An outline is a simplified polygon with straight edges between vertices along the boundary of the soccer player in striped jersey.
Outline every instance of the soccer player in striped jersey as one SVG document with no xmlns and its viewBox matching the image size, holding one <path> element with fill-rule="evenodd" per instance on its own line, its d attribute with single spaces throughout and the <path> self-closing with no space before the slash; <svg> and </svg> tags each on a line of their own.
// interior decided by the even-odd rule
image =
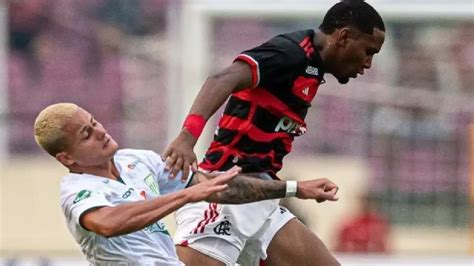
<svg viewBox="0 0 474 266">
<path fill-rule="evenodd" d="M 219 122 L 215 137 L 199 167 L 208 171 L 229 169 L 236 164 L 245 172 L 260 172 L 263 179 L 277 179 L 276 173 L 282 168 L 282 160 L 291 150 L 293 139 L 305 133 L 306 127 L 305 116 L 320 85 L 324 83 L 324 74 L 332 74 L 342 85 L 371 67 L 373 57 L 381 50 L 385 36 L 385 28 L 383 20 L 374 8 L 362 0 L 343 0 L 329 9 L 318 29 L 305 30 L 279 35 L 256 47 L 239 54 L 230 66 L 207 79 L 194 102 L 181 132 L 165 151 L 167 166 L 173 173 L 181 168 L 186 172 L 191 164 L 196 169 L 196 159 L 193 148 L 208 118 L 229 98 L 222 117 Z M 216 265 L 231 264 L 237 261 L 258 265 L 260 259 L 270 265 L 339 265 L 318 237 L 286 211 L 281 213 L 277 202 L 270 201 L 244 206 L 218 205 L 218 215 L 209 221 L 208 214 L 210 210 L 206 204 L 199 203 L 186 206 L 177 212 L 178 230 L 175 240 L 178 245 L 178 254 L 187 265 Z M 226 234 L 216 229 L 225 222 L 229 229 Z"/>
</svg>

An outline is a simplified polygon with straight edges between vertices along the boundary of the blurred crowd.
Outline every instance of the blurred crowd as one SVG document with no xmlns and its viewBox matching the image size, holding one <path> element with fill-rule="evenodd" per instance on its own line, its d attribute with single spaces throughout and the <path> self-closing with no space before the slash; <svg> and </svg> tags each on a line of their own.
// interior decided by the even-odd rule
<svg viewBox="0 0 474 266">
<path fill-rule="evenodd" d="M 164 33 L 167 1 L 159 0 L 86 0 L 82 1 L 66 0 L 59 1 L 49 0 L 30 0 L 26 1 L 8 1 L 9 20 L 8 92 L 10 136 L 9 147 L 12 154 L 26 154 L 38 151 L 31 135 L 33 122 L 36 113 L 48 104 L 61 101 L 73 101 L 92 111 L 102 121 L 106 122 L 111 132 L 119 141 L 123 140 L 124 130 L 125 109 L 124 89 L 127 81 L 124 76 L 127 68 L 125 57 L 127 39 L 160 34 Z"/>
</svg>

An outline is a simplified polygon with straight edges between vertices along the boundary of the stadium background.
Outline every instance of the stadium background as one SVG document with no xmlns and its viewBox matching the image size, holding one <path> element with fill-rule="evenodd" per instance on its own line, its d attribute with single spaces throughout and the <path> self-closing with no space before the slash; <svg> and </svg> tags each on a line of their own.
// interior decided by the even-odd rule
<svg viewBox="0 0 474 266">
<path fill-rule="evenodd" d="M 318 27 L 324 13 L 335 1 L 243 0 L 239 1 L 183 0 L 20 0 L 0 1 L 0 265 L 86 265 L 66 227 L 59 206 L 59 178 L 67 171 L 36 147 L 32 135 L 34 116 L 46 105 L 62 101 L 72 101 L 88 109 L 104 124 L 123 147 L 147 148 L 161 152 L 177 133 L 195 95 L 207 76 L 229 64 L 240 51 L 255 46 L 277 34 L 294 30 Z M 369 1 L 381 14 L 387 25 L 386 43 L 367 74 L 343 87 L 328 75 L 326 84 L 320 88 L 308 115 L 308 133 L 295 141 L 294 151 L 286 160 L 282 175 L 294 179 L 328 177 L 337 182 L 340 188 L 340 202 L 318 205 L 313 202 L 291 200 L 285 202 L 334 251 L 338 230 L 342 224 L 360 211 L 360 197 L 367 194 L 379 212 L 390 220 L 389 252 L 382 254 L 359 254 L 335 253 L 345 265 L 473 265 L 472 195 L 474 131 L 471 124 L 474 120 L 474 3 L 468 0 L 436 0 L 408 1 L 373 0 Z M 196 150 L 200 159 L 212 136 L 217 114 L 208 124 Z M 172 216 L 166 221 L 173 231 Z"/>
</svg>

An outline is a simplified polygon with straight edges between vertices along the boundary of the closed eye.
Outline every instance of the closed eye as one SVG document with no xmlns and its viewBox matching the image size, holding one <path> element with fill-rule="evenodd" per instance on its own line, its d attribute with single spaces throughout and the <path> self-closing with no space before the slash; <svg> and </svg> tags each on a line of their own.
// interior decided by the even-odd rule
<svg viewBox="0 0 474 266">
<path fill-rule="evenodd" d="M 367 56 L 371 56 L 377 53 L 378 51 L 376 49 L 370 48 L 368 49 L 366 49 L 366 54 Z"/>
<path fill-rule="evenodd" d="M 89 138 L 91 135 L 92 128 L 88 127 L 85 131 L 86 133 L 84 138 L 82 139 L 86 140 L 89 139 Z"/>
</svg>

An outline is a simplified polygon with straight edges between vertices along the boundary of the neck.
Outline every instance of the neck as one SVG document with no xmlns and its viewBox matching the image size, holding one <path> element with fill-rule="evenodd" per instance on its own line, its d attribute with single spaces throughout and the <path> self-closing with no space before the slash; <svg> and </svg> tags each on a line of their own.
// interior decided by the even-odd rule
<svg viewBox="0 0 474 266">
<path fill-rule="evenodd" d="M 94 175 L 108 178 L 116 180 L 120 175 L 120 174 L 113 161 L 111 158 L 108 162 L 102 165 L 87 166 L 73 165 L 69 167 L 69 169 L 71 173 L 86 174 Z"/>
<path fill-rule="evenodd" d="M 316 30 L 315 31 L 315 35 L 313 39 L 313 44 L 316 50 L 318 51 L 321 58 L 323 62 L 325 68 L 327 68 L 327 64 L 330 60 L 330 56 L 332 47 L 330 47 L 334 44 L 331 44 L 330 40 L 328 35 L 322 32 L 322 31 L 318 29 Z"/>
</svg>

